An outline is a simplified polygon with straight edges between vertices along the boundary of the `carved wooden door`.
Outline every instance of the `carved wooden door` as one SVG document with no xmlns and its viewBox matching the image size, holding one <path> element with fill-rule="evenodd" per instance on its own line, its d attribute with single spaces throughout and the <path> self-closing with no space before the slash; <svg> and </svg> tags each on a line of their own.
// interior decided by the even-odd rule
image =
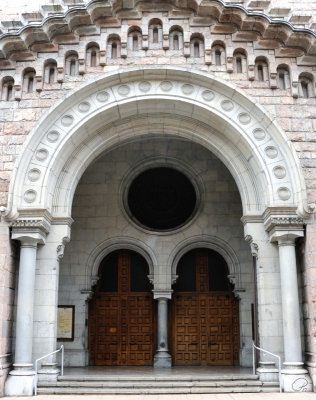
<svg viewBox="0 0 316 400">
<path fill-rule="evenodd" d="M 187 261 L 187 268 L 193 268 L 187 274 L 186 279 L 190 279 L 190 283 L 180 281 L 181 269 L 179 273 L 179 283 L 175 288 L 172 311 L 173 329 L 173 361 L 175 365 L 232 365 L 238 363 L 239 343 L 239 317 L 238 302 L 234 297 L 226 275 L 226 284 L 224 279 L 212 285 L 212 274 L 219 266 L 211 268 L 213 263 L 224 263 L 214 252 L 200 249 L 190 253 L 191 260 Z M 222 290 L 215 291 L 216 285 Z M 224 268 L 224 264 L 219 267 Z"/>
<path fill-rule="evenodd" d="M 154 321 L 153 302 L 147 278 L 148 271 L 142 279 L 144 285 L 140 285 L 133 273 L 139 269 L 135 268 L 135 263 L 141 263 L 140 256 L 128 251 L 116 253 L 114 259 L 100 265 L 100 278 L 95 295 L 89 305 L 89 343 L 90 365 L 151 365 L 154 351 Z M 117 267 L 117 273 L 112 272 Z M 107 272 L 109 276 L 106 282 Z"/>
</svg>

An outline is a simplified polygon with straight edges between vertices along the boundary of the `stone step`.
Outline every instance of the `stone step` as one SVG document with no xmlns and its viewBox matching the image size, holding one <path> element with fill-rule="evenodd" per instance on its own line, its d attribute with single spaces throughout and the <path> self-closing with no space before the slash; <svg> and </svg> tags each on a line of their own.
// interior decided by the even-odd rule
<svg viewBox="0 0 316 400">
<path fill-rule="evenodd" d="M 261 392 L 261 387 L 257 386 L 253 387 L 249 386 L 245 387 L 239 387 L 233 386 L 231 387 L 189 387 L 185 388 L 181 387 L 152 388 L 146 387 L 148 388 L 89 388 L 49 387 L 45 388 L 39 387 L 37 391 L 38 395 L 51 394 L 71 394 L 75 395 L 96 394 L 179 394 L 198 393 L 202 394 L 221 393 L 257 393 Z"/>
<path fill-rule="evenodd" d="M 250 386 L 255 387 L 261 387 L 262 383 L 259 381 L 221 381 L 217 382 L 213 381 L 182 381 L 178 382 L 172 381 L 153 381 L 141 382 L 115 381 L 107 382 L 101 382 L 97 381 L 93 382 L 89 381 L 78 381 L 50 382 L 39 382 L 38 387 L 70 388 L 142 388 L 180 388 L 203 387 L 246 387 Z"/>
<path fill-rule="evenodd" d="M 228 380 L 232 381 L 239 380 L 251 380 L 258 381 L 258 376 L 250 374 L 241 374 L 237 375 L 193 375 L 195 376 L 187 375 L 176 375 L 172 376 L 168 375 L 144 376 L 127 376 L 119 375 L 121 376 L 111 375 L 66 375 L 58 377 L 58 381 L 98 381 L 102 382 L 111 381 L 138 381 L 142 382 L 147 381 L 177 381 L 175 382 L 182 381 L 190 382 L 195 381 L 223 381 Z"/>
</svg>

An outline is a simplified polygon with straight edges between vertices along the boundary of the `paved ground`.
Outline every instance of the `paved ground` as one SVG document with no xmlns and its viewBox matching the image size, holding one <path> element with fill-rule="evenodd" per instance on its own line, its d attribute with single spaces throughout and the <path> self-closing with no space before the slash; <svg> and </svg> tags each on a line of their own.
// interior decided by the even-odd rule
<svg viewBox="0 0 316 400">
<path fill-rule="evenodd" d="M 196 394 L 162 395 L 83 395 L 42 395 L 34 397 L 34 399 L 41 400 L 115 400 L 316 400 L 316 393 L 262 393 L 256 394 L 246 393 L 244 394 Z M 33 399 L 30 397 L 11 397 L 7 400 L 28 400 Z"/>
</svg>

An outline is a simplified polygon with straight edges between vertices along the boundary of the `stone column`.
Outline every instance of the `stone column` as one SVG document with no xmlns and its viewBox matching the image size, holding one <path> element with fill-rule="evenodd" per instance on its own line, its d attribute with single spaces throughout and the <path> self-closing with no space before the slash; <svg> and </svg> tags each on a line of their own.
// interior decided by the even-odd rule
<svg viewBox="0 0 316 400">
<path fill-rule="evenodd" d="M 19 221 L 16 228 L 13 223 L 12 239 L 16 239 L 21 242 L 17 304 L 16 329 L 14 368 L 10 373 L 5 385 L 5 395 L 9 396 L 32 395 L 34 387 L 34 376 L 35 374 L 32 361 L 33 320 L 34 302 L 34 294 L 35 276 L 37 249 L 37 245 L 45 243 L 46 232 L 40 227 L 38 221 Z"/>
<path fill-rule="evenodd" d="M 73 219 L 68 218 L 64 218 L 57 221 L 52 220 L 50 232 L 47 236 L 45 245 L 39 249 L 37 257 L 37 266 L 35 286 L 34 311 L 33 359 L 39 358 L 56 350 L 57 350 L 57 321 L 59 278 L 59 265 L 64 253 L 65 245 L 70 241 L 70 227 Z M 55 354 L 44 359 L 41 363 L 38 373 L 38 380 L 52 381 L 57 379 L 60 372 L 56 362 L 58 356 L 60 360 L 60 354 Z"/>
<path fill-rule="evenodd" d="M 283 314 L 283 324 L 284 346 L 285 364 L 294 362 L 303 365 L 302 356 L 301 336 L 299 320 L 300 322 L 299 302 L 295 249 L 295 243 L 294 239 L 278 239 L 281 282 L 282 308 Z"/>
<path fill-rule="evenodd" d="M 312 384 L 308 372 L 304 367 L 302 352 L 300 325 L 301 325 L 298 288 L 295 246 L 295 240 L 299 237 L 304 236 L 303 223 L 302 219 L 296 216 L 276 217 L 271 215 L 266 219 L 265 224 L 269 233 L 271 242 L 275 242 L 278 244 L 282 303 L 283 331 L 284 355 L 284 360 L 282 373 L 283 381 L 283 388 L 285 392 L 303 392 L 312 391 Z"/>
<path fill-rule="evenodd" d="M 167 291 L 163 292 L 159 291 L 154 291 L 154 299 L 158 299 L 158 317 L 157 336 L 158 342 L 157 349 L 156 353 L 154 357 L 154 368 L 166 368 L 171 367 L 172 361 L 171 356 L 168 351 L 168 301 L 171 297 L 171 291 Z"/>
</svg>

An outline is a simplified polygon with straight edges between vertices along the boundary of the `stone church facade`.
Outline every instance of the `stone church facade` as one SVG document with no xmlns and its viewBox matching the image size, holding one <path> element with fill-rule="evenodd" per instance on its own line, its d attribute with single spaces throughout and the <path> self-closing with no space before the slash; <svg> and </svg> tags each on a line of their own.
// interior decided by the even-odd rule
<svg viewBox="0 0 316 400">
<path fill-rule="evenodd" d="M 112 365 L 150 365 L 161 367 L 204 365 L 252 366 L 252 343 L 281 357 L 284 391 L 313 391 L 316 383 L 316 330 L 315 283 L 316 225 L 315 221 L 316 175 L 315 71 L 316 65 L 315 2 L 285 3 L 274 1 L 173 0 L 157 2 L 134 0 L 120 1 L 93 0 L 89 2 L 65 0 L 57 4 L 42 5 L 40 11 L 23 13 L 18 17 L 3 13 L 0 40 L 0 163 L 1 379 L 2 391 L 8 394 L 33 394 L 35 360 L 65 345 L 65 366 Z M 258 354 L 257 366 L 260 379 L 270 381 L 278 378 L 273 360 Z M 58 373 L 53 355 L 40 372 L 42 379 L 56 379 Z M 62 332 L 60 320 L 63 310 L 73 312 L 73 330 Z"/>
</svg>

